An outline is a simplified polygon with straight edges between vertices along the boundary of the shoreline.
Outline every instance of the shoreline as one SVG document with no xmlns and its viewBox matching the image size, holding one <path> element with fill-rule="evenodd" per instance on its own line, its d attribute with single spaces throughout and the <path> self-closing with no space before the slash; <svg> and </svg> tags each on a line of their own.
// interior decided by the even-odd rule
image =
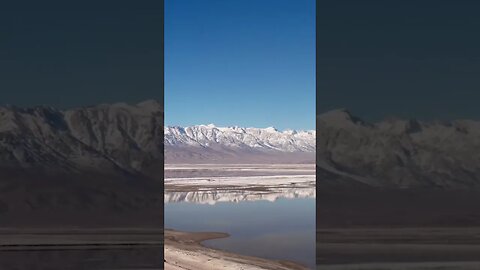
<svg viewBox="0 0 480 270">
<path fill-rule="evenodd" d="M 325 228 L 317 229 L 317 266 L 337 270 L 398 269 L 419 270 L 438 269 L 442 266 L 448 266 L 448 269 L 480 269 L 479 255 L 480 251 L 480 227 L 408 227 L 392 228 L 365 227 L 361 228 Z"/>
<path fill-rule="evenodd" d="M 281 198 L 299 198 L 315 196 L 315 164 L 225 164 L 165 164 L 165 175 L 164 184 L 165 192 L 164 203 L 173 203 L 185 201 L 200 204 L 215 204 L 219 202 L 263 201 L 275 201 Z M 307 266 L 291 261 L 261 258 L 255 253 L 248 255 L 212 248 L 202 244 L 203 241 L 227 237 L 229 234 L 203 232 L 183 232 L 165 229 L 165 270 L 184 270 L 231 269 L 236 270 L 247 269 L 251 270 L 260 269 L 298 270 L 309 269 L 314 265 Z"/>
<path fill-rule="evenodd" d="M 217 178 L 228 177 L 249 177 L 276 176 L 280 174 L 285 176 L 306 175 L 315 175 L 315 164 L 165 164 L 164 169 L 165 179 L 178 178 L 196 178 L 213 177 Z"/>
<path fill-rule="evenodd" d="M 163 244 L 163 230 L 155 229 L 131 229 L 119 228 L 89 229 L 33 229 L 27 228 L 23 229 L 5 228 L 0 228 L 0 251 L 55 250 L 81 250 L 104 249 L 121 249 L 151 247 L 161 247 Z"/>
<path fill-rule="evenodd" d="M 272 260 L 238 254 L 206 247 L 202 243 L 203 241 L 228 237 L 230 236 L 226 233 L 210 232 L 183 232 L 170 229 L 165 229 L 164 260 L 164 264 L 165 270 L 174 270 L 187 269 L 205 270 L 209 269 L 213 270 L 220 269 L 250 269 L 254 270 L 258 269 L 299 270 L 306 270 L 308 268 L 298 263 L 288 261 Z"/>
</svg>

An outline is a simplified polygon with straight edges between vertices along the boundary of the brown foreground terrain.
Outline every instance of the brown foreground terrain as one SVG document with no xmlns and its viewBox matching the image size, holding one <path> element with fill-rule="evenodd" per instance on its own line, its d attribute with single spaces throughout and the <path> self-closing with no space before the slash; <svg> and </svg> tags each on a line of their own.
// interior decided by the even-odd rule
<svg viewBox="0 0 480 270">
<path fill-rule="evenodd" d="M 307 269 L 307 268 L 299 264 L 291 262 L 270 260 L 248 256 L 239 255 L 219 250 L 212 249 L 202 246 L 201 242 L 206 240 L 218 238 L 228 237 L 228 234 L 223 233 L 205 232 L 198 233 L 183 232 L 172 230 L 165 230 L 165 244 L 164 248 L 165 256 L 165 262 L 164 266 L 165 270 L 178 270 L 182 269 L 201 270 L 232 269 L 234 270 L 247 269 L 255 270 L 266 269 L 286 270 Z"/>
<path fill-rule="evenodd" d="M 317 194 L 317 263 L 320 269 L 340 269 L 344 270 L 377 269 L 480 269 L 480 216 L 478 211 L 480 203 L 479 193 L 474 191 L 440 191 L 423 191 L 419 190 L 397 191 L 346 191 L 328 192 L 319 190 Z"/>
<path fill-rule="evenodd" d="M 0 269 L 33 270 L 47 269 L 56 270 L 67 270 L 87 269 L 91 270 L 102 269 L 161 269 L 162 261 L 163 229 L 157 229 L 112 228 L 94 229 L 29 229 L 5 228 L 0 230 Z"/>
<path fill-rule="evenodd" d="M 319 264 L 383 263 L 426 262 L 480 262 L 480 228 L 399 228 L 331 229 L 318 229 L 317 234 L 319 243 L 317 247 L 317 259 Z"/>
</svg>

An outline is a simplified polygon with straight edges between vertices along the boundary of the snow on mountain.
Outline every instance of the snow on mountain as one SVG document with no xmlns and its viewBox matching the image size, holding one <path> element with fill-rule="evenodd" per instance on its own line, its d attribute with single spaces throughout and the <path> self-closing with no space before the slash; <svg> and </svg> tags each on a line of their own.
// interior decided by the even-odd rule
<svg viewBox="0 0 480 270">
<path fill-rule="evenodd" d="M 272 127 L 266 128 L 220 127 L 219 128 L 212 124 L 208 125 L 201 125 L 186 127 L 165 127 L 165 158 L 167 163 L 279 163 L 314 163 L 315 155 L 315 131 L 279 131 Z"/>
<path fill-rule="evenodd" d="M 162 179 L 164 155 L 166 163 L 313 163 L 316 158 L 319 184 L 379 187 L 388 188 L 432 187 L 437 188 L 465 188 L 480 187 L 480 121 L 468 120 L 442 121 L 425 121 L 397 119 L 389 119 L 376 123 L 369 123 L 353 115 L 345 109 L 336 110 L 317 116 L 318 135 L 315 131 L 279 131 L 273 128 L 217 127 L 211 124 L 188 127 L 163 127 L 163 105 L 156 101 L 146 101 L 132 105 L 121 103 L 100 105 L 63 110 L 49 107 L 20 108 L 12 106 L 0 107 L 0 178 L 11 178 L 13 174 L 18 178 L 47 174 L 86 175 L 92 174 L 141 178 Z"/>
<path fill-rule="evenodd" d="M 167 160 L 180 160 L 184 162 L 207 162 L 243 160 L 248 156 L 248 160 L 255 161 L 262 159 L 266 162 L 291 159 L 300 163 L 307 159 L 302 153 L 309 153 L 308 159 L 313 160 L 315 148 L 315 131 L 290 131 L 280 132 L 271 127 L 266 129 L 233 127 L 223 128 L 210 124 L 184 128 L 176 127 L 163 128 L 163 105 L 156 101 L 151 100 L 132 105 L 122 103 L 106 104 L 62 110 L 50 107 L 19 108 L 14 106 L 0 107 L 0 169 L 16 172 L 19 169 L 52 174 L 81 174 L 90 173 L 116 175 L 136 175 L 159 179 L 162 177 L 163 168 L 164 142 L 166 148 Z"/>
<path fill-rule="evenodd" d="M 163 106 L 155 101 L 147 101 L 134 105 L 128 105 L 123 103 L 111 104 L 101 104 L 96 106 L 77 108 L 64 111 L 49 107 L 20 108 L 16 107 L 0 107 L 0 168 L 14 170 L 20 168 L 41 171 L 48 173 L 80 173 L 93 172 L 105 174 L 138 174 L 148 176 L 152 176 L 158 171 L 163 158 Z"/>
<path fill-rule="evenodd" d="M 439 121 L 426 122 L 417 120 L 389 119 L 376 123 L 369 123 L 353 116 L 347 110 L 336 110 L 317 116 L 317 128 L 320 132 L 317 136 L 317 174 L 323 174 L 318 179 L 319 186 L 337 184 L 354 187 L 363 186 L 386 188 L 469 188 L 480 187 L 480 122 L 471 120 Z"/>
<path fill-rule="evenodd" d="M 165 146 L 172 146 L 212 147 L 228 147 L 234 149 L 246 149 L 250 148 L 256 150 L 290 152 L 315 152 L 315 131 L 294 131 L 290 130 L 281 132 L 272 127 L 266 128 L 217 127 L 211 124 L 209 125 L 202 125 L 186 127 L 165 127 Z"/>
<path fill-rule="evenodd" d="M 119 103 L 110 105 L 106 104 L 63 110 L 42 106 L 31 108 L 20 108 L 12 106 L 0 107 L 0 211 L 2 215 L 0 226 L 6 227 L 57 226 L 90 226 L 93 219 L 98 226 L 113 227 L 119 224 L 137 226 L 135 225 L 154 224 L 161 227 L 162 221 L 157 215 L 164 204 L 159 196 L 163 191 L 163 105 L 154 100 L 133 105 Z"/>
</svg>

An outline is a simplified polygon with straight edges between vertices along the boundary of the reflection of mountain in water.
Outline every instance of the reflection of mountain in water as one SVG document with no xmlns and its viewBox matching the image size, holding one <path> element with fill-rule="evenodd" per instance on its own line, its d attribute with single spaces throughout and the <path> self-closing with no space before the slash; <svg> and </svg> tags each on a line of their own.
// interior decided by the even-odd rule
<svg viewBox="0 0 480 270">
<path fill-rule="evenodd" d="M 164 203 L 187 202 L 199 204 L 210 204 L 212 205 L 218 202 L 231 202 L 254 201 L 268 201 L 273 202 L 282 198 L 290 199 L 301 198 L 315 198 L 315 187 L 309 188 L 272 188 L 268 190 L 261 191 L 243 190 L 207 190 L 183 192 L 165 192 L 164 199 Z"/>
</svg>

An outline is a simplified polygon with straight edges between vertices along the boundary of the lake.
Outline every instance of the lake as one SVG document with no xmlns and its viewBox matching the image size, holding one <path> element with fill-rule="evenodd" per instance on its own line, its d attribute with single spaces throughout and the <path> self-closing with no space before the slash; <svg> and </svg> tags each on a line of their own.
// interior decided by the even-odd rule
<svg viewBox="0 0 480 270">
<path fill-rule="evenodd" d="M 240 191 L 226 190 L 206 190 L 191 192 L 165 192 L 165 227 L 177 230 L 195 232 L 224 232 L 231 235 L 227 238 L 204 241 L 205 246 L 240 254 L 278 260 L 288 260 L 304 264 L 314 270 L 315 266 L 315 188 L 295 188 L 270 191 L 258 191 L 244 190 Z"/>
</svg>

